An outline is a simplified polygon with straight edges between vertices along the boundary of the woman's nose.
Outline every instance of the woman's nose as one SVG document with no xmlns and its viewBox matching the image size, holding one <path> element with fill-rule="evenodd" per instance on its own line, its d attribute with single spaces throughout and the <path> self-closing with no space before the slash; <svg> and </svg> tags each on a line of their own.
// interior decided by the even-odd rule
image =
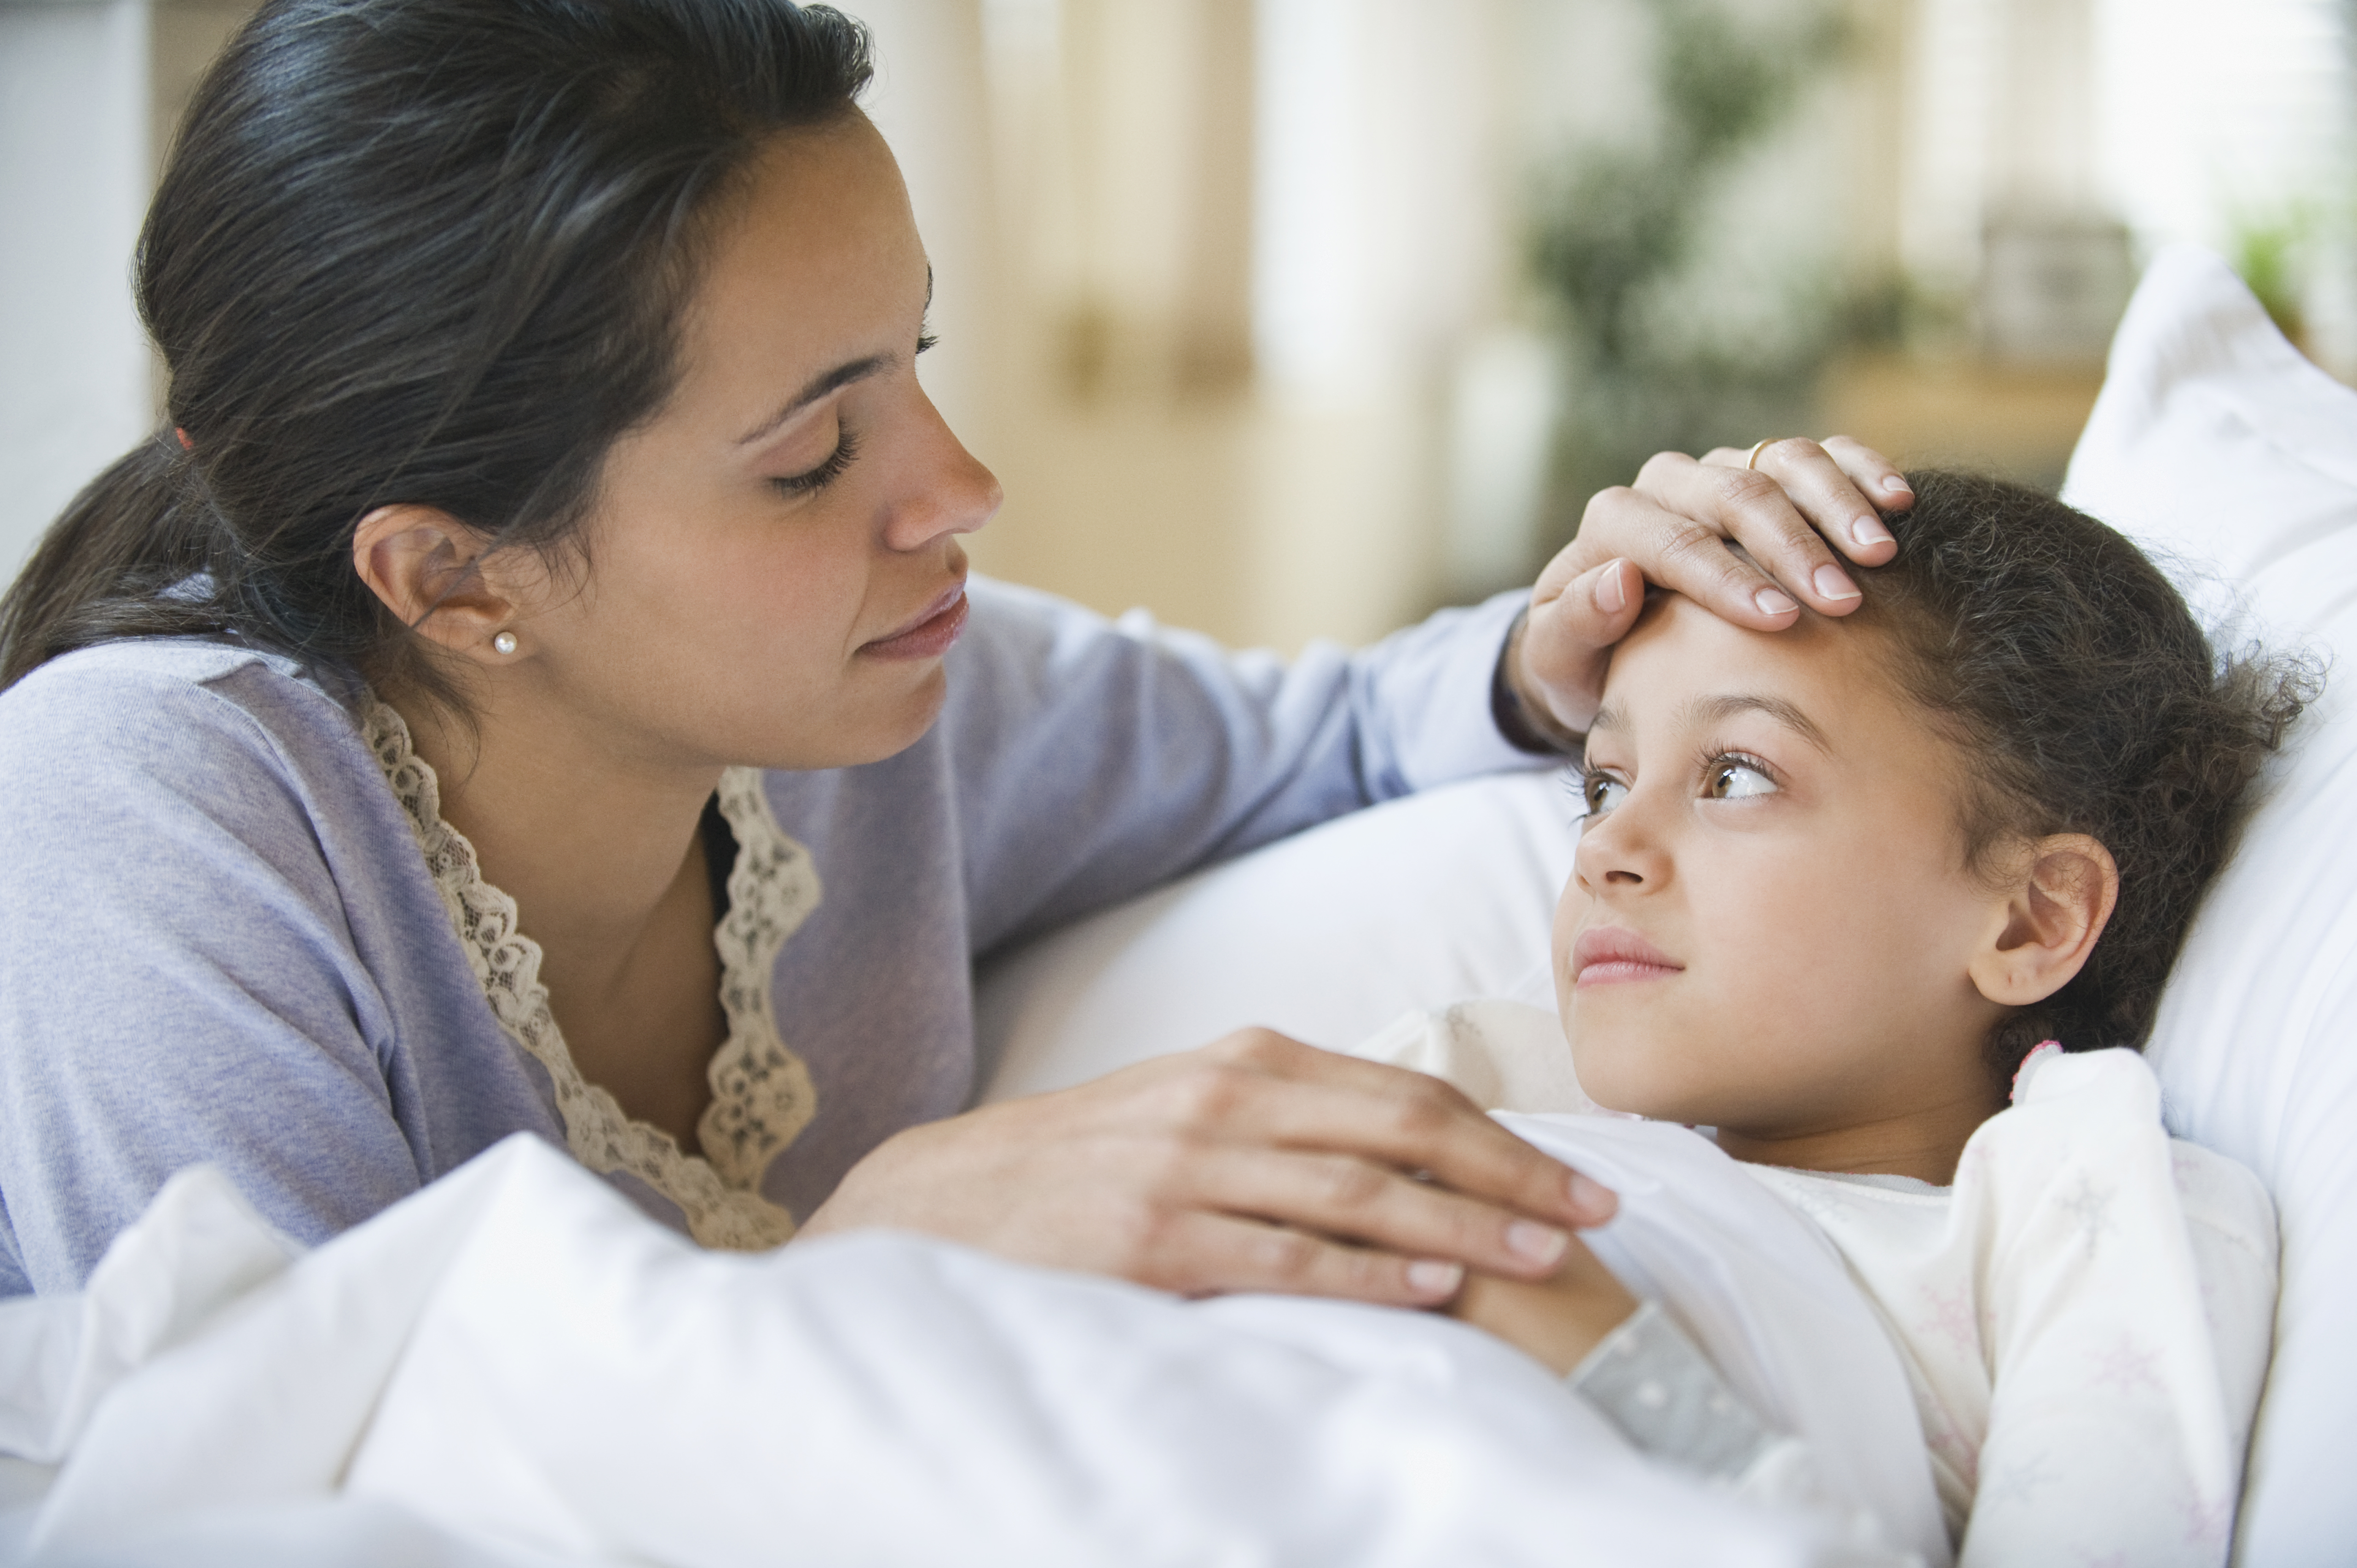
<svg viewBox="0 0 2357 1568">
<path fill-rule="evenodd" d="M 946 534 L 968 533 L 981 529 L 1002 505 L 1003 492 L 994 474 L 966 450 L 923 392 L 918 392 L 920 455 L 909 467 L 912 481 L 908 490 L 894 499 L 885 531 L 886 545 L 897 551 L 914 551 Z"/>
</svg>

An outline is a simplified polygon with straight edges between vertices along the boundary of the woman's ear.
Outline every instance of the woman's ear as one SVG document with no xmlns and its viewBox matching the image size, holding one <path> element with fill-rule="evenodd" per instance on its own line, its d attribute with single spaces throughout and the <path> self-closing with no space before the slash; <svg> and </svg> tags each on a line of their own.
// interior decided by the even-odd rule
<svg viewBox="0 0 2357 1568">
<path fill-rule="evenodd" d="M 1975 952 L 1967 969 L 1977 990 L 1986 999 L 2004 1006 L 2024 1006 L 2051 996 L 2078 973 L 2099 939 L 2116 902 L 2119 875 L 2110 851 L 2090 835 L 2054 834 L 2024 846 L 2019 863 L 2022 868 L 1991 922 L 1989 938 Z"/>
<path fill-rule="evenodd" d="M 354 567 L 364 583 L 402 622 L 450 652 L 479 659 L 494 653 L 493 642 L 518 618 L 519 607 L 512 593 L 486 570 L 483 537 L 440 509 L 404 503 L 377 509 L 365 515 L 356 529 L 352 549 Z"/>
</svg>

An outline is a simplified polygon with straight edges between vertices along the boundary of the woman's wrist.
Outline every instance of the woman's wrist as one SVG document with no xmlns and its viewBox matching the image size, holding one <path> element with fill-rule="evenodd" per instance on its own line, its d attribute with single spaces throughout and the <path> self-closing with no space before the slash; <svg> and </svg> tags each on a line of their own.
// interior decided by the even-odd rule
<svg viewBox="0 0 2357 1568">
<path fill-rule="evenodd" d="M 1555 723 L 1544 703 L 1528 695 L 1522 676 L 1522 649 L 1530 617 L 1527 606 L 1518 613 L 1510 628 L 1494 671 L 1491 693 L 1492 717 L 1501 734 L 1519 749 L 1536 756 L 1566 757 L 1578 754 L 1585 738 L 1570 733 Z"/>
</svg>

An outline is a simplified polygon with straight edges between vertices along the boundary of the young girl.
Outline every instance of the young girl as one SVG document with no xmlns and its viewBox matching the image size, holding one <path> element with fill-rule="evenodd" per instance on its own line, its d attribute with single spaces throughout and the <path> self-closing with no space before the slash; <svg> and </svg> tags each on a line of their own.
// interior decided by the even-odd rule
<svg viewBox="0 0 2357 1568">
<path fill-rule="evenodd" d="M 1486 1003 L 1391 1030 L 1363 1053 L 1439 1072 L 1488 1103 L 1522 1111 L 1603 1110 L 1694 1125 L 1824 1231 L 1875 1303 L 1908 1368 L 1946 1520 L 1966 1563 L 2222 1562 L 2271 1327 L 2276 1237 L 2267 1197 L 2242 1166 L 2166 1135 L 2141 1046 L 2198 899 L 2227 852 L 2239 800 L 2314 682 L 2296 663 L 2219 660 L 2164 577 L 2119 534 L 2044 496 L 1984 478 L 1920 474 L 1894 562 L 1866 574 L 1859 614 L 1769 635 L 1731 628 L 1675 596 L 1659 596 L 1615 659 L 1581 769 L 1581 839 L 1553 943 L 1561 1028 L 1539 1011 Z M 1475 1279 L 1455 1310 L 1565 1371 L 1642 1446 L 1738 1479 L 1777 1447 L 1684 1337 L 1583 1251 L 1548 1284 Z"/>
</svg>

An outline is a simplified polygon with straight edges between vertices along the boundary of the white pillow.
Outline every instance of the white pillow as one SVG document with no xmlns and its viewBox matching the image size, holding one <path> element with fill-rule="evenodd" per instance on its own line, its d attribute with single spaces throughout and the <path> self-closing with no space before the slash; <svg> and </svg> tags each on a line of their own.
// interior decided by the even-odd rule
<svg viewBox="0 0 2357 1568">
<path fill-rule="evenodd" d="M 2167 991 L 2148 1055 L 2161 1081 L 2173 1130 L 2251 1165 L 2276 1197 L 2285 1245 L 2275 1358 L 2255 1434 L 2238 1541 L 2238 1562 L 2266 1566 L 2347 1562 L 2357 1550 L 2357 1491 L 2348 1468 L 2357 1443 L 2357 813 L 2351 811 L 2357 755 L 2357 660 L 2341 659 L 2324 699 L 2302 722 L 2233 857 L 2201 910 Z M 2107 381 L 2074 456 L 2064 497 L 2169 557 L 2185 572 L 2190 596 L 2224 620 L 2240 596 L 2239 631 L 2257 631 L 2274 644 L 2357 653 L 2357 396 L 2298 356 L 2222 261 L 2188 246 L 2162 252 L 2148 269 L 2114 344 Z"/>
<path fill-rule="evenodd" d="M 1575 803 L 1557 771 L 1470 780 L 1379 806 L 1296 836 L 1052 934 L 992 966 L 977 983 L 977 1026 L 989 1101 L 1070 1086 L 1147 1058 L 1202 1045 L 1243 1026 L 1266 1026 L 1329 1047 L 1350 1047 L 1410 1009 L 1439 1008 L 1469 996 L 1515 996 L 1553 1007 L 1548 956 L 1553 907 L 1571 867 Z"/>
</svg>

